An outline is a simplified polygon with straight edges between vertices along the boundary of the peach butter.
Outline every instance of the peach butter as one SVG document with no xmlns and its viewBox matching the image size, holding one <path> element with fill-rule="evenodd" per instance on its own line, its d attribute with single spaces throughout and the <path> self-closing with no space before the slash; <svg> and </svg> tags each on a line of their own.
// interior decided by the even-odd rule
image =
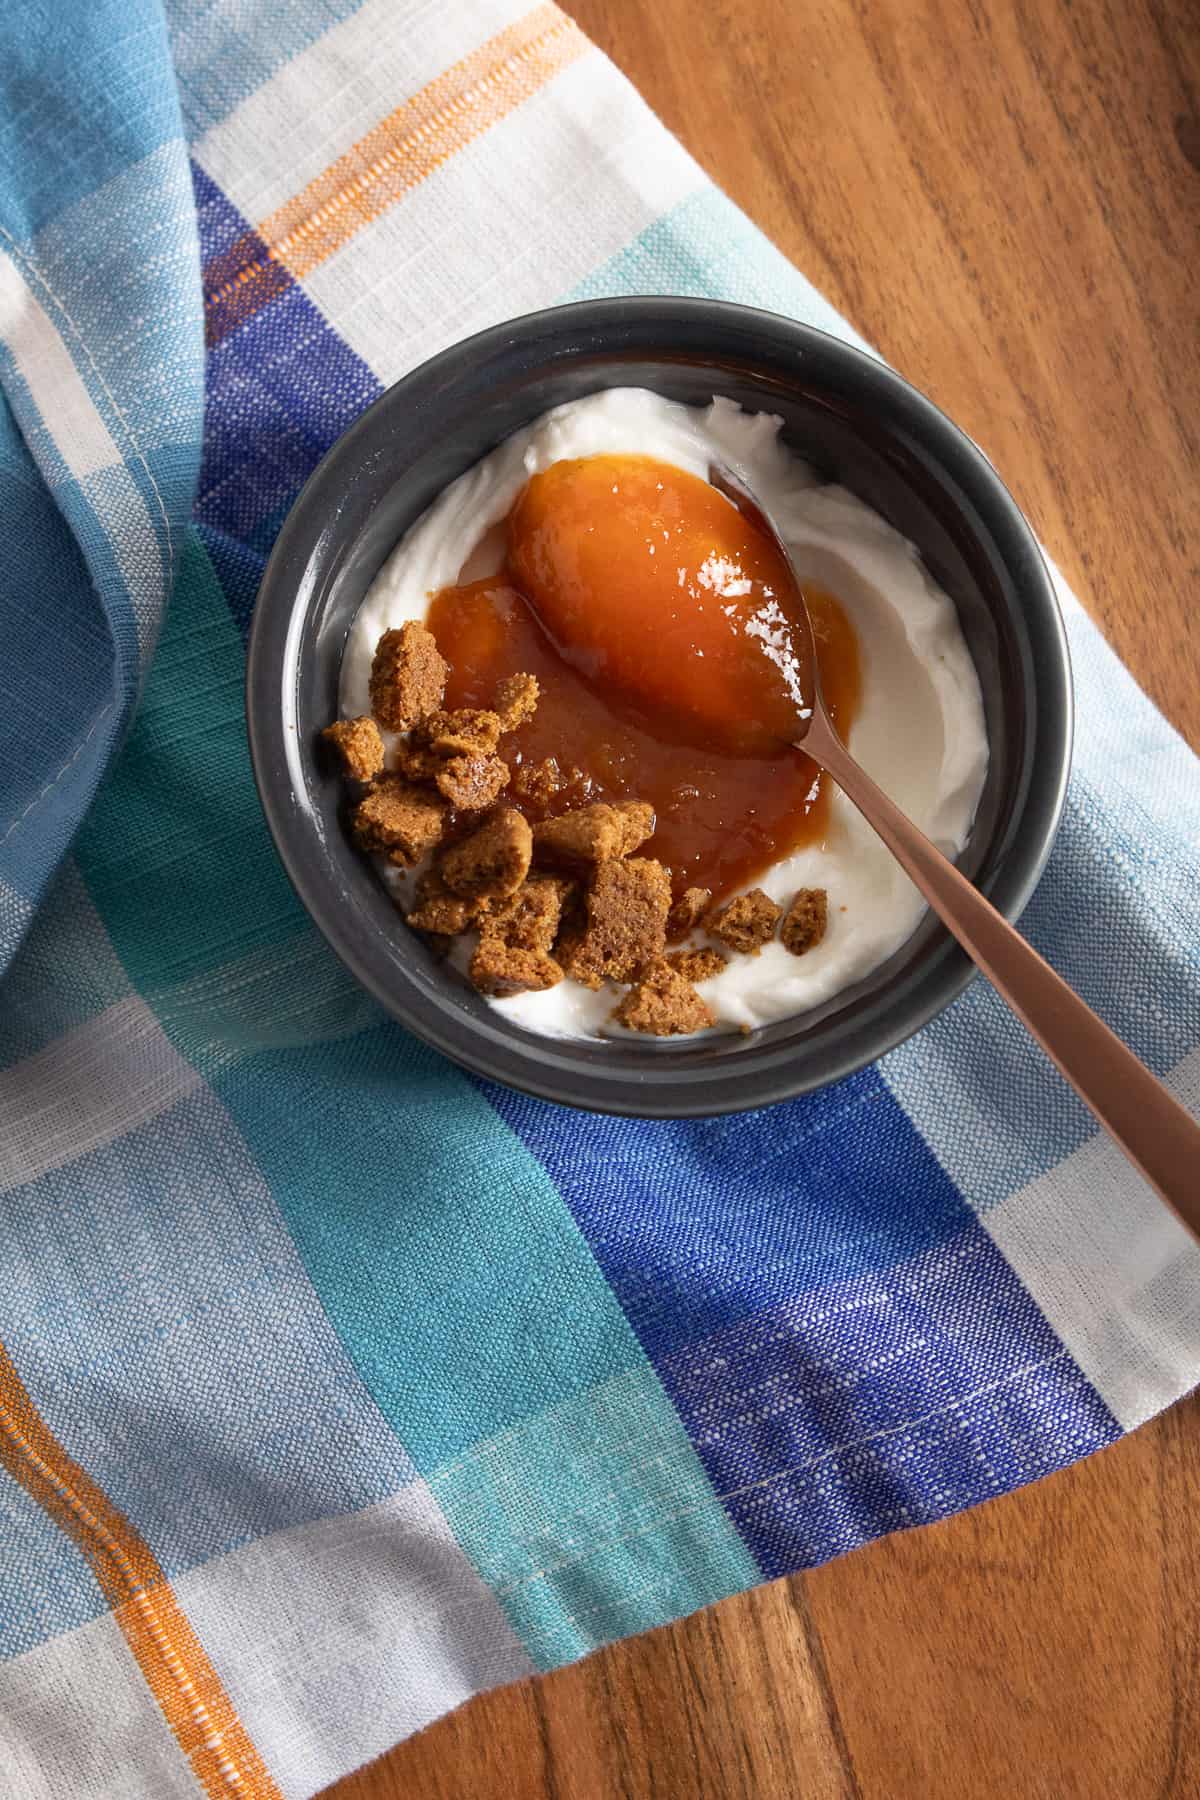
<svg viewBox="0 0 1200 1800">
<path fill-rule="evenodd" d="M 789 740 L 804 678 L 791 650 L 790 609 L 796 604 L 791 574 L 774 545 L 715 489 L 695 475 L 643 456 L 594 456 L 554 463 L 529 481 L 508 517 L 503 575 L 441 590 L 432 600 L 426 620 L 450 666 L 447 706 L 487 706 L 500 678 L 523 670 L 536 674 L 542 691 L 536 714 L 505 747 L 513 767 L 554 757 L 561 771 L 583 770 L 568 799 L 646 799 L 656 808 L 656 832 L 643 852 L 668 864 L 677 894 L 689 886 L 709 887 L 718 899 L 825 832 L 828 781 Z M 859 692 L 858 642 L 834 595 L 806 586 L 826 699 L 843 735 L 852 722 Z M 524 803 L 532 813 L 557 810 L 552 797 Z"/>
</svg>

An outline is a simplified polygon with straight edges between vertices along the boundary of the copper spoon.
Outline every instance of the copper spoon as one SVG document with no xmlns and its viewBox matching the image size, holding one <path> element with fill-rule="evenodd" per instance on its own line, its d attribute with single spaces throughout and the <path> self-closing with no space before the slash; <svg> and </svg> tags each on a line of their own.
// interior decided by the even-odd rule
<svg viewBox="0 0 1200 1800">
<path fill-rule="evenodd" d="M 774 542 L 793 576 L 800 604 L 796 611 L 794 638 L 810 701 L 806 716 L 798 710 L 798 747 L 829 774 L 888 847 L 925 899 L 1132 1163 L 1193 1234 L 1200 1239 L 1200 1125 L 1105 1024 L 861 768 L 843 744 L 829 716 L 822 693 L 810 617 L 788 548 L 745 484 L 727 465 L 713 464 L 708 479 Z"/>
</svg>

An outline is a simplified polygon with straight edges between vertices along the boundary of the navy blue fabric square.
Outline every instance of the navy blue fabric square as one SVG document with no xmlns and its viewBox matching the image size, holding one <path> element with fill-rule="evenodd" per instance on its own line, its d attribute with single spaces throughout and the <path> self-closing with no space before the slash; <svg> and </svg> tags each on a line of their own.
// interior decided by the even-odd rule
<svg viewBox="0 0 1200 1800">
<path fill-rule="evenodd" d="M 969 1215 L 964 1203 L 873 1068 L 830 1088 L 762 1112 L 698 1121 L 645 1121 L 576 1114 L 567 1131 L 556 1108 L 492 1087 L 492 1102 L 553 1176 L 651 1358 L 661 1357 L 776 1302 L 854 1274 L 888 1267 L 955 1234 Z"/>
<path fill-rule="evenodd" d="M 561 1111 L 499 1089 L 488 1089 L 494 1105 L 554 1178 L 679 1412 L 715 1487 L 767 1575 L 812 1565 L 890 1530 L 939 1517 L 1014 1487 L 1111 1440 L 1120 1430 L 873 1068 L 828 1089 L 761 1113 L 706 1121 L 654 1122 L 576 1115 L 564 1131 Z"/>
<path fill-rule="evenodd" d="M 265 553 L 280 522 L 318 462 L 340 435 L 382 391 L 382 385 L 359 356 L 349 349 L 303 292 L 287 278 L 272 298 L 213 346 L 206 360 L 206 399 L 204 453 L 196 511 L 197 521 Z M 199 167 L 193 167 L 202 255 L 206 265 L 252 235 L 248 225 Z M 312 381 L 313 366 L 321 367 L 321 381 Z"/>
</svg>

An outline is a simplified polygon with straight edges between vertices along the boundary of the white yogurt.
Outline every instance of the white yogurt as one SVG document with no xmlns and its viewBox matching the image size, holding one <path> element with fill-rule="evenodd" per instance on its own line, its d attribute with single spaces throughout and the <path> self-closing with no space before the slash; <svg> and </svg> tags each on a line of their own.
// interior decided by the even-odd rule
<svg viewBox="0 0 1200 1800">
<path fill-rule="evenodd" d="M 980 686 L 951 601 L 930 579 L 913 545 L 844 488 L 822 485 L 780 442 L 780 421 L 717 398 L 708 409 L 689 409 L 641 389 L 614 389 L 557 408 L 505 442 L 447 489 L 405 536 L 372 584 L 352 627 L 342 666 L 340 697 L 344 717 L 369 712 L 368 680 L 373 651 L 383 631 L 425 616 L 431 594 L 455 582 L 474 554 L 473 578 L 488 574 L 486 534 L 506 517 L 527 479 L 558 460 L 605 453 L 649 455 L 703 477 L 715 457 L 736 462 L 787 542 L 801 578 L 835 593 L 856 632 L 860 649 L 861 697 L 848 742 L 859 763 L 948 855 L 958 854 L 966 841 L 986 775 L 988 750 Z M 756 957 L 738 956 L 699 989 L 723 1027 L 752 1027 L 817 1006 L 864 977 L 911 936 L 925 909 L 920 895 L 848 801 L 835 789 L 825 839 L 776 863 L 754 882 L 785 906 L 800 887 L 825 887 L 830 919 L 823 942 L 799 959 L 773 941 Z M 594 993 L 566 980 L 552 989 L 491 1002 L 530 1030 L 559 1035 L 613 1034 L 614 989 Z"/>
</svg>

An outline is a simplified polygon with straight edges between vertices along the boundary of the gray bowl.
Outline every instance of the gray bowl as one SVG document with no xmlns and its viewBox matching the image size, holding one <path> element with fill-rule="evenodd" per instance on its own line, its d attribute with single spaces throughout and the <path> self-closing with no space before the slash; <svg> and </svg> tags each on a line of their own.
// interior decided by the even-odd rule
<svg viewBox="0 0 1200 1800">
<path fill-rule="evenodd" d="M 247 702 L 251 753 L 264 811 L 284 865 L 303 903 L 338 955 L 371 993 L 412 1031 L 470 1070 L 543 1098 L 600 1111 L 655 1117 L 701 1116 L 760 1107 L 829 1083 L 869 1063 L 919 1029 L 964 988 L 973 967 L 931 915 L 890 960 L 824 1006 L 756 1031 L 680 1042 L 563 1040 L 530 1033 L 488 1006 L 408 932 L 369 865 L 351 846 L 342 827 L 340 784 L 316 749 L 318 732 L 336 715 L 340 660 L 355 610 L 389 551 L 444 487 L 514 431 L 553 406 L 607 386 L 643 386 L 690 405 L 707 404 L 715 393 L 783 416 L 787 443 L 820 472 L 850 488 L 918 546 L 931 573 L 954 601 L 981 680 L 992 751 L 986 787 L 961 865 L 1009 918 L 1018 917 L 1045 864 L 1060 817 L 1070 761 L 1072 694 L 1067 644 L 1050 578 L 1028 525 L 986 458 L 941 412 L 886 367 L 831 337 L 778 316 L 703 300 L 642 298 L 591 302 L 544 311 L 497 327 L 441 353 L 384 394 L 331 449 L 304 488 L 281 531 L 260 589 L 249 647 Z"/>
</svg>

